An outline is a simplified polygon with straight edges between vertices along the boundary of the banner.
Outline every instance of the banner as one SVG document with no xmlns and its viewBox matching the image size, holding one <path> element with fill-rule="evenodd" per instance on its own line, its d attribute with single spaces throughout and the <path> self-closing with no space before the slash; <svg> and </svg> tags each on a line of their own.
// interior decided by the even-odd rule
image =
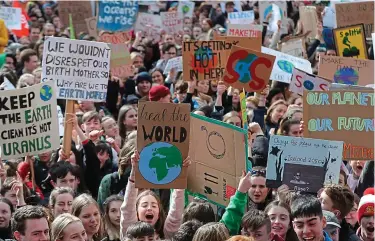
<svg viewBox="0 0 375 241">
<path fill-rule="evenodd" d="M 270 79 L 274 81 L 278 81 L 286 83 L 290 83 L 292 75 L 293 69 L 294 68 L 302 69 L 307 72 L 307 73 L 312 74 L 312 70 L 311 63 L 307 60 L 288 55 L 272 49 L 264 47 L 262 47 L 262 53 L 275 56 L 276 58 Z"/>
<path fill-rule="evenodd" d="M 99 35 L 99 41 L 102 42 L 116 44 L 122 44 L 131 41 L 131 32 L 117 32 L 113 33 L 105 32 L 101 32 Z"/>
<path fill-rule="evenodd" d="M 210 201 L 218 205 L 225 207 L 229 204 L 230 198 L 235 194 L 242 172 L 251 168 L 251 164 L 247 159 L 247 131 L 233 125 L 202 116 L 191 114 L 191 130 L 190 134 L 191 142 L 189 155 L 193 164 L 189 167 L 188 186 L 188 191 L 193 195 Z"/>
<path fill-rule="evenodd" d="M 287 5 L 286 1 L 259 1 L 259 11 L 260 23 L 262 23 L 267 20 L 266 19 L 269 13 L 273 15 L 270 19 L 268 26 L 268 31 L 273 32 L 274 32 L 278 31 L 278 27 L 277 23 L 280 19 L 281 23 L 281 34 L 287 34 L 288 32 L 288 27 L 287 29 L 288 24 L 287 17 Z"/>
<path fill-rule="evenodd" d="M 294 68 L 291 82 L 289 86 L 289 90 L 300 95 L 303 95 L 303 91 L 305 90 L 310 91 L 327 91 L 329 90 L 331 85 L 331 81 L 327 79 L 324 79 L 318 76 L 312 75 L 314 74 L 309 74 L 303 71 L 296 68 Z"/>
<path fill-rule="evenodd" d="M 252 10 L 249 11 L 235 12 L 228 13 L 228 19 L 231 24 L 253 24 L 254 22 L 254 11 Z"/>
<path fill-rule="evenodd" d="M 44 43 L 42 66 L 42 82 L 53 80 L 57 88 L 57 99 L 84 100 L 98 102 L 106 101 L 108 78 L 109 80 L 110 56 L 110 49 L 108 45 L 109 44 L 91 41 L 74 40 L 63 38 L 49 37 Z"/>
<path fill-rule="evenodd" d="M 344 141 L 343 160 L 374 160 L 374 90 L 366 91 L 347 90 L 343 91 L 315 92 L 304 92 L 303 115 L 303 119 L 305 124 L 304 133 L 304 137 L 315 138 L 329 140 L 337 140 Z"/>
<path fill-rule="evenodd" d="M 97 27 L 98 30 L 111 31 L 109 32 L 127 31 L 131 30 L 136 20 L 138 11 L 138 1 L 121 0 L 113 1 L 104 0 L 100 0 L 98 4 L 98 8 Z"/>
<path fill-rule="evenodd" d="M 161 17 L 153 14 L 145 13 L 139 13 L 136 22 L 134 29 L 135 32 L 142 31 L 145 36 L 157 42 L 159 42 L 162 28 L 162 24 Z"/>
<path fill-rule="evenodd" d="M 162 23 L 162 29 L 166 31 L 166 33 L 171 34 L 177 34 L 183 31 L 183 16 L 182 12 L 162 12 L 161 11 L 160 16 Z"/>
<path fill-rule="evenodd" d="M 0 19 L 4 20 L 6 27 L 11 30 L 21 30 L 21 8 L 5 7 L 1 6 L 3 7 L 0 7 Z"/>
<path fill-rule="evenodd" d="M 193 16 L 195 4 L 195 2 L 185 1 L 179 1 L 178 4 L 177 12 L 183 13 L 183 16 L 186 17 L 192 18 Z"/>
<path fill-rule="evenodd" d="M 351 58 L 340 57 L 332 56 L 321 56 L 319 61 L 318 68 L 318 76 L 331 80 L 335 83 L 350 85 L 356 85 L 365 86 L 369 84 L 373 84 L 374 80 L 374 61 L 370 60 Z"/>
<path fill-rule="evenodd" d="M 262 37 L 262 29 L 263 29 L 261 25 L 246 24 L 235 24 L 229 23 L 228 25 L 227 36 L 247 37 Z"/>
<path fill-rule="evenodd" d="M 111 75 L 114 76 L 122 78 L 126 78 L 132 75 L 133 74 L 132 63 L 130 56 L 129 50 L 127 44 L 111 44 L 110 46 L 111 50 L 110 67 Z"/>
<path fill-rule="evenodd" d="M 346 57 L 355 57 L 361 59 L 368 59 L 367 54 L 366 41 L 364 33 L 363 25 L 357 25 L 355 26 L 351 26 L 343 28 L 337 28 L 332 31 L 334 36 L 337 56 Z"/>
<path fill-rule="evenodd" d="M 59 16 L 64 26 L 69 26 L 69 14 L 71 14 L 73 23 L 74 25 L 75 32 L 77 35 L 81 32 L 87 32 L 87 27 L 85 19 L 92 17 L 92 10 L 90 1 L 59 1 L 58 4 L 58 8 Z"/>
<path fill-rule="evenodd" d="M 259 92 L 263 90 L 269 82 L 269 78 L 271 74 L 274 61 L 275 61 L 275 57 L 271 55 L 264 54 L 260 52 L 255 51 L 237 46 L 233 46 L 228 59 L 223 80 L 228 85 L 240 90 L 244 89 L 248 92 Z"/>
<path fill-rule="evenodd" d="M 7 160 L 15 158 L 23 158 L 27 155 L 31 156 L 50 151 L 55 150 L 59 148 L 59 139 L 58 130 L 56 102 L 56 98 L 53 81 L 37 84 L 30 87 L 6 91 L 1 91 L 0 100 L 0 117 L 1 122 L 0 141 L 1 156 L 2 160 Z"/>
<path fill-rule="evenodd" d="M 354 1 L 356 2 L 344 3 L 335 3 L 336 17 L 337 27 L 343 27 L 360 24 L 364 24 L 365 35 L 367 38 L 371 38 L 371 35 L 374 31 L 374 1 Z"/>
<path fill-rule="evenodd" d="M 299 191 L 307 193 L 317 193 L 324 185 L 333 184 L 338 184 L 339 180 L 339 174 L 342 161 L 343 141 L 333 141 L 295 137 L 274 135 L 270 137 L 269 146 L 269 150 L 267 162 L 266 179 L 266 186 L 270 188 L 276 188 L 284 184 L 288 186 L 291 191 Z"/>
<path fill-rule="evenodd" d="M 176 72 L 176 73 L 181 71 L 183 70 L 182 61 L 182 56 L 178 56 L 180 57 L 177 57 L 169 59 L 164 70 L 163 74 L 168 75 L 172 68 L 175 68 Z"/>
<path fill-rule="evenodd" d="M 144 101 L 139 103 L 138 109 L 137 146 L 140 156 L 138 167 L 135 172 L 135 184 L 137 188 L 147 188 L 168 189 L 172 188 L 185 189 L 187 186 L 187 180 L 188 170 L 182 166 L 183 162 L 188 156 L 189 148 L 190 126 L 190 104 L 178 104 Z"/>
</svg>

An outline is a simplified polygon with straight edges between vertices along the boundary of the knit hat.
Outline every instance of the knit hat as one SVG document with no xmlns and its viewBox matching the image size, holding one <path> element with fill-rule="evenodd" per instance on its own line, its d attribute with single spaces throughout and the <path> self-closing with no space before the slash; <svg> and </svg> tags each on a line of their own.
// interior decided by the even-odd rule
<svg viewBox="0 0 375 241">
<path fill-rule="evenodd" d="M 23 162 L 19 163 L 17 167 L 17 171 L 22 179 L 24 180 L 29 172 L 30 172 L 30 166 L 28 162 Z"/>
<path fill-rule="evenodd" d="M 135 77 L 135 79 L 136 85 L 140 84 L 142 81 L 146 81 L 150 82 L 151 85 L 152 83 L 152 79 L 150 75 L 146 72 L 142 72 L 138 73 Z"/>
<path fill-rule="evenodd" d="M 171 94 L 169 89 L 166 87 L 162 85 L 156 85 L 151 88 L 149 92 L 149 100 L 152 101 L 157 101 L 164 97 Z"/>
<path fill-rule="evenodd" d="M 359 203 L 358 208 L 357 215 L 359 223 L 360 222 L 362 217 L 367 216 L 374 216 L 374 211 L 375 195 L 371 194 L 366 194 L 368 195 L 365 195 L 361 198 Z M 365 193 L 367 191 L 366 189 Z"/>
</svg>

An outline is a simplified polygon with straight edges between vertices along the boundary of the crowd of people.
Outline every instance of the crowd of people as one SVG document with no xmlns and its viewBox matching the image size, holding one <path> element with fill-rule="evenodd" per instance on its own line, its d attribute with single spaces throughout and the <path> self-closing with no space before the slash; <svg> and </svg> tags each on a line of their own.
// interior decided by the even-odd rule
<svg viewBox="0 0 375 241">
<path fill-rule="evenodd" d="M 253 165 L 251 171 L 244 171 L 236 191 L 225 209 L 211 204 L 206 200 L 189 197 L 185 191 L 164 189 L 141 190 L 135 187 L 135 171 L 140 157 L 137 149 L 137 101 L 155 101 L 165 103 L 187 103 L 191 105 L 191 112 L 240 127 L 244 125 L 241 117 L 240 90 L 228 87 L 220 80 L 183 81 L 183 73 L 173 69 L 165 76 L 164 71 L 168 60 L 181 55 L 183 41 L 211 40 L 214 32 L 222 34 L 225 30 L 230 12 L 237 11 L 233 2 L 196 1 L 193 17 L 184 19 L 183 33 L 172 35 L 161 32 L 160 41 L 156 42 L 141 31 L 132 32 L 132 40 L 128 42 L 133 73 L 128 79 L 110 75 L 106 102 L 76 101 L 75 113 L 66 115 L 65 122 L 73 125 L 70 156 L 61 148 L 57 150 L 15 160 L 1 160 L 0 167 L 0 240 L 14 239 L 19 241 L 56 240 L 112 241 L 119 240 L 133 241 L 160 240 L 183 241 L 295 241 L 374 241 L 374 160 L 344 160 L 341 166 L 339 183 L 325 186 L 316 194 L 296 192 L 283 185 L 275 189 L 266 186 L 266 173 L 269 138 L 273 135 L 303 137 L 303 97 L 290 92 L 287 84 L 275 81 L 260 93 L 247 93 L 246 108 L 248 118 L 249 159 Z M 7 84 L 6 79 L 16 88 L 25 88 L 41 82 L 43 46 L 46 36 L 70 38 L 68 23 L 62 23 L 58 13 L 58 1 L 28 1 L 26 11 L 29 18 L 29 35 L 16 37 L 0 20 L 0 87 L 4 92 Z M 324 7 L 329 1 L 310 2 L 306 1 L 287 1 L 288 34 L 266 33 L 271 15 L 260 23 L 257 1 L 241 1 L 242 10 L 253 10 L 255 17 L 254 24 L 263 25 L 262 45 L 276 50 L 280 42 L 303 31 L 298 9 L 303 4 L 315 4 L 318 16 L 317 35 L 310 41 L 306 41 L 305 59 L 309 59 L 316 74 L 320 55 L 336 55 L 335 49 L 327 49 L 322 36 Z M 177 11 L 178 1 L 155 1 L 159 11 Z M 78 40 L 96 41 L 95 37 L 83 32 L 76 35 Z M 369 41 L 368 46 L 368 56 L 373 60 L 373 50 Z M 58 104 L 64 113 L 66 100 L 58 100 Z M 188 157 L 182 164 L 187 167 L 192 163 Z M 13 1 L 1 1 L 3 6 L 9 6 Z"/>
</svg>

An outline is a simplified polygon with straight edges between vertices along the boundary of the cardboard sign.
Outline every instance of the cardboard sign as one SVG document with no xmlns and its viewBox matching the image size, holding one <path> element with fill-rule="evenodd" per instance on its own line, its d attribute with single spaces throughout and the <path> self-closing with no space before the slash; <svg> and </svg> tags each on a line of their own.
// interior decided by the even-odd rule
<svg viewBox="0 0 375 241">
<path fill-rule="evenodd" d="M 244 89 L 248 92 L 259 92 L 263 90 L 269 82 L 269 78 L 271 74 L 273 65 L 275 60 L 275 57 L 271 55 L 263 54 L 260 52 L 255 51 L 237 46 L 233 46 L 228 59 L 223 80 L 227 84 L 237 89 Z"/>
<path fill-rule="evenodd" d="M 58 122 L 59 136 L 62 137 L 64 136 L 64 117 L 60 106 L 58 104 L 57 107 L 57 116 Z"/>
<path fill-rule="evenodd" d="M 77 35 L 81 32 L 87 32 L 87 28 L 85 19 L 92 17 L 92 9 L 90 1 L 59 1 L 58 6 L 58 8 L 59 16 L 64 26 L 69 26 L 69 14 L 71 14 L 75 32 Z"/>
<path fill-rule="evenodd" d="M 131 40 L 131 32 L 114 32 L 116 33 L 101 32 L 99 36 L 99 41 L 102 42 L 116 44 L 120 44 L 125 43 Z"/>
<path fill-rule="evenodd" d="M 182 166 L 184 160 L 188 157 L 189 147 L 190 125 L 190 104 L 176 104 L 145 101 L 139 103 L 138 109 L 137 148 L 140 154 L 140 158 L 138 166 L 135 173 L 135 184 L 137 188 L 147 188 L 168 189 L 172 188 L 185 189 L 187 186 L 187 169 Z"/>
<path fill-rule="evenodd" d="M 321 56 L 319 61 L 318 70 L 318 76 L 331 80 L 335 83 L 351 85 L 357 85 L 364 86 L 369 84 L 373 84 L 374 78 L 374 60 L 368 60 L 352 58 L 348 58 L 332 56 Z"/>
<path fill-rule="evenodd" d="M 126 44 L 111 44 L 111 50 L 110 67 L 111 75 L 116 77 L 125 78 L 130 76 L 133 74 L 132 63 L 130 56 L 129 50 Z"/>
<path fill-rule="evenodd" d="M 272 49 L 264 47 L 262 47 L 262 53 L 275 56 L 276 58 L 272 71 L 272 73 L 270 79 L 274 81 L 278 81 L 286 83 L 290 83 L 292 75 L 293 69 L 294 68 L 302 69 L 303 70 L 310 74 L 312 74 L 312 72 L 311 63 L 307 60 L 288 55 Z"/>
<path fill-rule="evenodd" d="M 335 3 L 336 17 L 337 27 L 344 27 L 359 24 L 364 24 L 365 34 L 367 38 L 370 38 L 372 33 L 374 32 L 374 1 L 364 1 L 360 2 L 355 1 L 350 3 Z"/>
<path fill-rule="evenodd" d="M 267 162 L 266 179 L 266 186 L 270 188 L 276 188 L 285 183 L 291 190 L 312 193 L 317 193 L 320 188 L 327 184 L 338 184 L 340 168 L 342 161 L 343 141 L 333 141 L 295 137 L 276 135 L 270 137 L 269 146 L 269 150 Z"/>
<path fill-rule="evenodd" d="M 177 57 L 169 59 L 164 70 L 163 74 L 168 75 L 172 68 L 175 68 L 176 72 L 176 73 L 183 70 L 182 61 L 182 56 L 178 56 L 180 57 Z"/>
<path fill-rule="evenodd" d="M 121 31 L 127 31 L 131 30 L 136 20 L 137 15 L 138 11 L 138 1 L 123 0 L 111 1 L 104 0 L 100 0 L 98 4 L 98 12 L 97 25 L 97 29 L 101 30 L 114 32 Z"/>
<path fill-rule="evenodd" d="M 107 43 L 103 43 L 90 41 L 74 40 L 63 38 L 49 37 L 44 43 L 43 57 L 42 62 L 42 82 L 53 80 L 57 88 L 57 99 L 84 100 L 98 102 L 106 101 L 108 78 L 109 80 L 110 58 L 110 49 Z"/>
<path fill-rule="evenodd" d="M 316 36 L 317 32 L 317 25 L 318 19 L 317 15 L 316 8 L 315 6 L 300 6 L 299 9 L 300 16 L 303 27 L 303 31 L 304 33 L 311 32 L 306 36 L 309 38 L 313 38 Z"/>
<path fill-rule="evenodd" d="M 4 20 L 5 24 L 8 29 L 21 30 L 21 8 L 5 7 L 1 6 L 0 9 L 0 19 Z"/>
<path fill-rule="evenodd" d="M 300 38 L 301 39 L 296 39 L 290 40 L 286 42 L 282 43 L 281 48 L 281 52 L 285 53 L 292 56 L 300 58 L 304 58 L 305 49 L 304 45 L 305 43 L 304 39 Z"/>
<path fill-rule="evenodd" d="M 296 68 L 294 68 L 291 82 L 289 86 L 289 90 L 292 92 L 302 95 L 304 90 L 313 91 L 328 91 L 331 85 L 331 81 L 327 79 L 324 79 L 318 76 L 312 75 L 314 74 L 309 74 L 303 71 Z"/>
<path fill-rule="evenodd" d="M 97 17 L 93 17 L 85 19 L 86 24 L 88 31 L 89 35 L 95 37 L 96 39 L 98 35 L 97 28 Z"/>
<path fill-rule="evenodd" d="M 179 12 L 183 13 L 183 16 L 186 17 L 192 18 L 193 16 L 195 4 L 195 2 L 185 1 L 179 1 L 178 4 L 177 12 Z"/>
<path fill-rule="evenodd" d="M 261 25 L 243 24 L 235 24 L 229 23 L 228 25 L 227 36 L 246 37 L 261 37 L 262 35 L 262 27 Z"/>
<path fill-rule="evenodd" d="M 160 40 L 160 36 L 162 28 L 162 22 L 161 17 L 153 14 L 145 13 L 139 13 L 137 18 L 136 23 L 134 28 L 135 32 L 140 31 L 142 31 L 147 38 L 153 39 L 157 42 L 161 41 Z"/>
<path fill-rule="evenodd" d="M 363 25 L 358 25 L 342 28 L 338 28 L 333 30 L 334 39 L 335 39 L 336 50 L 337 56 L 348 57 L 355 57 L 361 59 L 367 59 L 367 53 L 366 42 Z"/>
<path fill-rule="evenodd" d="M 58 149 L 59 147 L 59 136 L 55 134 L 58 132 L 56 101 L 56 96 L 54 88 L 54 83 L 51 81 L 37 84 L 30 87 L 6 91 L 1 92 L 0 100 L 1 104 L 0 109 L 1 116 L 0 121 L 1 125 L 0 138 L 0 147 L 2 160 L 8 160 L 14 158 L 22 158 L 28 155 L 34 155 Z"/>
<path fill-rule="evenodd" d="M 304 133 L 304 137 L 316 138 L 328 140 L 337 140 L 344 141 L 343 160 L 374 160 L 374 90 L 368 91 L 351 91 L 310 92 L 304 92 L 303 117 L 305 124 Z"/>
<path fill-rule="evenodd" d="M 162 23 L 162 27 L 166 32 L 167 33 L 172 34 L 176 34 L 182 31 L 183 29 L 183 16 L 182 12 L 161 12 L 160 15 Z"/>
<path fill-rule="evenodd" d="M 228 18 L 230 23 L 233 24 L 253 24 L 254 22 L 254 11 L 252 10 L 249 11 L 235 12 L 228 13 Z"/>
<path fill-rule="evenodd" d="M 273 32 L 274 32 L 278 31 L 278 27 L 277 23 L 280 19 L 281 23 L 281 33 L 284 34 L 288 33 L 287 24 L 288 26 L 287 17 L 287 5 L 286 1 L 259 1 L 259 10 L 260 22 L 262 23 L 267 20 L 266 19 L 268 14 L 272 13 L 272 17 L 271 18 L 268 25 L 268 31 Z"/>
<path fill-rule="evenodd" d="M 193 114 L 191 114 L 191 142 L 189 155 L 193 164 L 189 167 L 188 186 L 188 190 L 194 195 L 208 200 L 218 205 L 226 207 L 229 203 L 230 197 L 235 194 L 242 171 L 247 171 L 247 131 L 229 124 L 209 118 Z"/>
</svg>

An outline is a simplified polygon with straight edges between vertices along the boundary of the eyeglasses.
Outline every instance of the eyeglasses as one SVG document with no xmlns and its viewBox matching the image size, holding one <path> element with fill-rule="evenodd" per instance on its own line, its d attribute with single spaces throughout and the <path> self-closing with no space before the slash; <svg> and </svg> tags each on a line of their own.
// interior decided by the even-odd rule
<svg viewBox="0 0 375 241">
<path fill-rule="evenodd" d="M 261 176 L 265 177 L 266 175 L 266 170 L 252 170 L 251 172 L 251 176 Z"/>
</svg>

